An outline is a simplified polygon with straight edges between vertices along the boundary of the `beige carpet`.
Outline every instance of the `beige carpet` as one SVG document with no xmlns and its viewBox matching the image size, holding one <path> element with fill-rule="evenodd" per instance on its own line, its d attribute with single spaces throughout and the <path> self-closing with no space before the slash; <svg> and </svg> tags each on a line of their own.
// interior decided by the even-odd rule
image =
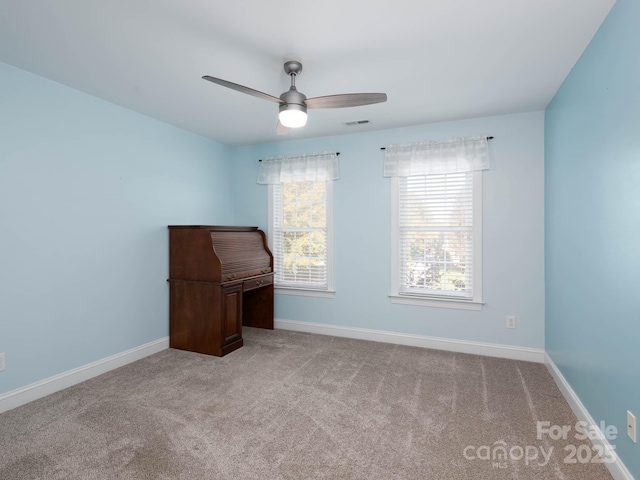
<svg viewBox="0 0 640 480">
<path fill-rule="evenodd" d="M 575 425 L 575 418 L 543 365 L 316 335 L 245 328 L 245 346 L 223 358 L 219 358 L 170 349 L 19 408 L 0 415 L 0 479 L 28 479 L 362 479 L 596 479 L 611 478 L 602 464 L 566 463 L 565 445 L 581 446 L 572 431 L 566 440 L 536 439 L 536 421 L 548 421 L 552 425 Z M 506 445 L 507 458 L 485 459 L 499 445 Z M 550 458 L 546 463 L 540 448 Z"/>
</svg>

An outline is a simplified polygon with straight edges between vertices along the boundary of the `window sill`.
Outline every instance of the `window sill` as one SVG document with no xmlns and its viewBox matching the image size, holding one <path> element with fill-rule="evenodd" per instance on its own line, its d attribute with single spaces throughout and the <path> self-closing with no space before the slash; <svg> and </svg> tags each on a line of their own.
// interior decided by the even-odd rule
<svg viewBox="0 0 640 480">
<path fill-rule="evenodd" d="M 298 288 L 284 287 L 274 287 L 274 293 L 277 294 L 287 295 L 302 296 L 314 297 L 321 298 L 334 298 L 335 294 L 335 291 L 323 290 L 315 290 Z"/>
<path fill-rule="evenodd" d="M 479 311 L 483 308 L 484 302 L 466 300 L 446 299 L 441 299 L 430 297 L 429 298 L 414 296 L 391 294 L 389 296 L 393 304 L 401 304 L 432 307 Z"/>
</svg>

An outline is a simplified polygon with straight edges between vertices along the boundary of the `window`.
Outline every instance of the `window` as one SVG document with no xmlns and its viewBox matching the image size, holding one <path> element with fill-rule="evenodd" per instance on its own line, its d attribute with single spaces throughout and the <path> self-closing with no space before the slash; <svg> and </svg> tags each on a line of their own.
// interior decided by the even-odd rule
<svg viewBox="0 0 640 480">
<path fill-rule="evenodd" d="M 482 170 L 489 169 L 488 139 L 484 136 L 470 137 L 388 146 L 385 153 L 384 175 L 392 178 L 392 265 L 391 302 L 399 303 L 476 310 L 480 310 L 483 302 L 482 291 Z"/>
<path fill-rule="evenodd" d="M 287 182 L 269 185 L 269 219 L 270 245 L 274 256 L 275 286 L 279 293 L 308 294 L 322 296 L 331 296 L 333 288 L 332 241 L 332 199 L 333 181 L 317 181 Z"/>
<path fill-rule="evenodd" d="M 393 178 L 394 211 L 393 240 L 393 264 L 392 301 L 403 303 L 433 305 L 437 302 L 449 302 L 449 306 L 478 308 L 482 298 L 481 273 L 481 172 L 465 172 L 459 173 L 424 175 Z"/>
<path fill-rule="evenodd" d="M 325 297 L 332 297 L 334 293 L 333 278 L 333 230 L 332 223 L 333 181 L 339 179 L 338 152 L 324 152 L 326 153 L 267 158 L 261 161 L 257 184 L 268 184 L 269 212 L 269 245 L 274 256 L 275 281 L 276 293 Z"/>
</svg>

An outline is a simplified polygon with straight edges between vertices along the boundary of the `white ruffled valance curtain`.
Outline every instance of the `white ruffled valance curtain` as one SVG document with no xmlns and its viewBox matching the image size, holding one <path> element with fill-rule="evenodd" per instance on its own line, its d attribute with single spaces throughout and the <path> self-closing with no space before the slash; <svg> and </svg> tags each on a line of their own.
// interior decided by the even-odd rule
<svg viewBox="0 0 640 480">
<path fill-rule="evenodd" d="M 273 157 L 266 158 L 261 162 L 257 180 L 257 184 L 275 184 L 292 182 L 321 181 L 335 180 L 339 179 L 338 153 L 333 152 L 327 153 L 304 155 Z"/>
<path fill-rule="evenodd" d="M 398 177 L 465 172 L 489 169 L 489 160 L 488 141 L 486 136 L 470 136 L 472 137 L 452 138 L 438 141 L 420 142 L 392 145 L 386 146 L 384 164 L 384 177 Z"/>
</svg>

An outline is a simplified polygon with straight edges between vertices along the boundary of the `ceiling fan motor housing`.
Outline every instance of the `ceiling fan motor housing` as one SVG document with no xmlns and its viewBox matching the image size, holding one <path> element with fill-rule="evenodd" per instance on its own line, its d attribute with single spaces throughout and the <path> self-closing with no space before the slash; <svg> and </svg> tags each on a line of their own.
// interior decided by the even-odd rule
<svg viewBox="0 0 640 480">
<path fill-rule="evenodd" d="M 307 106 L 305 102 L 306 96 L 298 91 L 293 84 L 291 88 L 280 96 L 281 103 L 279 105 L 279 123 L 285 127 L 292 128 L 298 128 L 304 126 L 307 120 Z M 292 79 L 295 77 L 292 74 Z"/>
<path fill-rule="evenodd" d="M 287 110 L 299 110 L 307 113 L 307 107 L 305 103 L 306 97 L 303 93 L 298 92 L 294 85 L 287 92 L 283 93 L 280 97 L 281 101 L 279 109 L 280 111 Z"/>
</svg>

